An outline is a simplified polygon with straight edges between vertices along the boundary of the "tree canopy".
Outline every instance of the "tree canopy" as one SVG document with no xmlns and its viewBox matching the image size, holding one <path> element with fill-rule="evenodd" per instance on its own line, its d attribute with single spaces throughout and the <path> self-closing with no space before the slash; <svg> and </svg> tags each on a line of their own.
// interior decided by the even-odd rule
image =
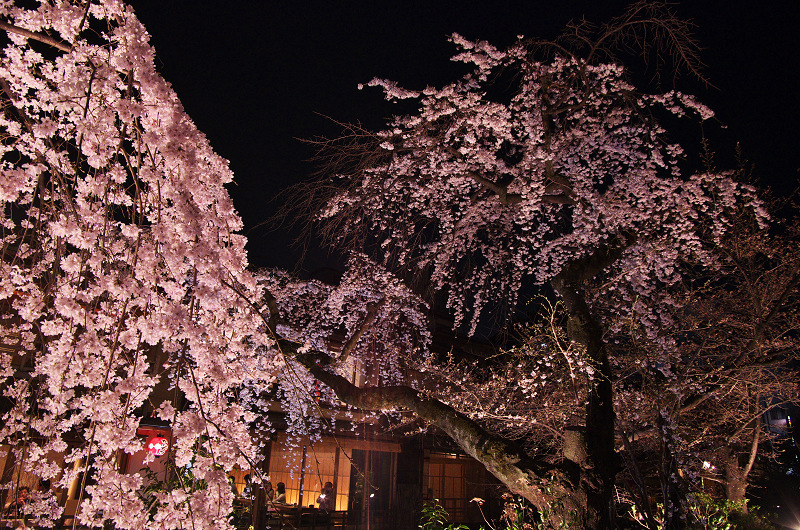
<svg viewBox="0 0 800 530">
<path fill-rule="evenodd" d="M 661 4 L 635 3 L 624 16 L 603 26 L 574 25 L 555 43 L 520 39 L 506 49 L 451 36 L 468 74 L 444 86 L 413 90 L 376 78 L 387 99 L 410 109 L 375 133 L 352 127 L 353 135 L 321 143 L 330 161 L 324 179 L 311 185 L 313 214 L 327 240 L 350 254 L 348 269 L 337 286 L 296 279 L 282 271 L 248 272 L 241 222 L 224 186 L 233 175 L 186 114 L 169 84 L 156 72 L 146 30 L 124 2 L 43 2 L 36 8 L 1 5 L 0 26 L 8 36 L 0 65 L 0 200 L 2 391 L 5 399 L 0 437 L 25 467 L 65 489 L 82 472 L 80 524 L 172 528 L 228 528 L 233 497 L 225 473 L 235 466 L 256 467 L 259 434 L 251 430 L 275 381 L 281 384 L 290 431 L 313 435 L 320 395 L 333 404 L 415 416 L 437 428 L 537 509 L 544 525 L 610 529 L 614 515 L 612 493 L 623 463 L 648 502 L 630 447 L 649 447 L 641 434 L 656 426 L 665 502 L 664 526 L 678 525 L 681 488 L 674 467 L 684 453 L 683 432 L 710 446 L 694 422 L 681 432 L 680 412 L 691 408 L 711 418 L 723 392 L 744 404 L 724 425 L 738 425 L 736 456 L 760 425 L 751 414 L 764 408 L 752 389 L 765 374 L 781 375 L 760 366 L 795 351 L 796 234 L 785 236 L 786 254 L 767 244 L 757 250 L 736 241 L 768 236 L 767 214 L 755 190 L 729 171 L 690 168 L 675 137 L 676 123 L 701 123 L 713 114 L 693 97 L 679 92 L 653 93 L 636 85 L 611 50 L 653 35 L 690 70 L 697 69 L 696 50 L 683 25 Z M 504 303 L 512 314 L 527 284 L 539 288 L 547 303 L 515 350 L 482 359 L 479 367 L 434 355 L 430 308 L 421 291 L 443 292 L 456 328 L 471 334 Z M 119 473 L 120 456 L 139 450 L 136 428 L 147 414 L 170 423 L 175 441 L 168 458 L 177 468 L 191 465 L 191 482 L 145 496 L 145 477 Z M 59 517 L 51 498 L 27 508 L 43 520 Z M 762 319 L 746 339 L 734 336 L 752 314 Z M 642 416 L 618 421 L 623 407 L 639 402 Z M 744 292 L 750 293 L 748 312 L 734 306 Z M 543 395 L 544 407 L 514 407 Z M 643 524 L 654 528 L 657 518 L 650 512 Z"/>
<path fill-rule="evenodd" d="M 458 53 L 453 59 L 470 65 L 473 71 L 446 86 L 410 90 L 377 78 L 368 85 L 382 87 L 387 100 L 415 107 L 413 112 L 393 118 L 384 130 L 373 133 L 351 128 L 347 136 L 320 144 L 330 158 L 329 179 L 317 185 L 322 205 L 317 216 L 334 246 L 363 250 L 406 279 L 421 278 L 421 282 L 447 294 L 447 307 L 454 314 L 456 327 L 466 324 L 471 335 L 501 298 L 513 309 L 526 282 L 549 287 L 564 304 L 566 339 L 582 366 L 574 393 L 585 414 L 560 423 L 563 456 L 534 449 L 526 453 L 510 445 L 485 453 L 479 448 L 493 444 L 463 425 L 438 425 L 515 492 L 530 500 L 540 512 L 554 514 L 554 521 L 590 528 L 610 527 L 611 491 L 619 466 L 614 390 L 622 357 L 668 372 L 678 356 L 673 309 L 681 302 L 672 295 L 688 265 L 712 270 L 720 266 L 719 244 L 731 228 L 732 217 L 745 209 L 762 229 L 768 218 L 753 188 L 736 179 L 733 171 L 686 168 L 684 150 L 674 139 L 674 118 L 702 122 L 714 114 L 692 96 L 675 91 L 650 93 L 633 85 L 622 63 L 609 62 L 605 43 L 652 25 L 657 33 L 671 27 L 672 49 L 683 50 L 691 63 L 691 43 L 667 10 L 654 16 L 651 5 L 635 4 L 625 16 L 593 32 L 585 26 L 570 27 L 563 40 L 549 43 L 521 40 L 506 49 L 453 36 Z M 613 349 L 627 322 L 633 322 L 655 350 L 655 357 L 642 360 L 640 350 Z M 525 354 L 545 360 L 558 352 L 536 347 Z M 406 395 L 395 403 L 424 414 L 422 404 L 411 405 Z M 471 419 L 484 426 L 493 422 L 473 408 Z M 531 376 L 547 379 L 549 368 L 533 366 Z M 342 386 L 311 366 L 315 376 L 334 387 Z"/>
</svg>

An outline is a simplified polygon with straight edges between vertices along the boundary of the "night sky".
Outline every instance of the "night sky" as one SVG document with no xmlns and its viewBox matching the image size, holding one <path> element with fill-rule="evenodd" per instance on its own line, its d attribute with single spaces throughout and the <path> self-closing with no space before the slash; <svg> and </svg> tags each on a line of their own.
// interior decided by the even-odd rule
<svg viewBox="0 0 800 530">
<path fill-rule="evenodd" d="M 455 49 L 445 38 L 454 32 L 500 46 L 510 44 L 520 34 L 530 37 L 555 37 L 569 20 L 582 17 L 599 23 L 621 13 L 628 2 L 587 0 L 508 2 L 366 1 L 290 2 L 178 0 L 138 0 L 132 3 L 153 38 L 159 71 L 172 84 L 188 112 L 219 154 L 230 160 L 237 184 L 229 189 L 248 230 L 250 262 L 258 266 L 294 267 L 299 253 L 289 251 L 286 231 L 271 232 L 254 226 L 268 218 L 281 201 L 286 187 L 308 177 L 314 170 L 311 148 L 297 139 L 336 135 L 339 128 L 324 116 L 343 122 L 357 122 L 376 129 L 395 111 L 378 89 L 357 90 L 357 85 L 376 77 L 393 79 L 410 88 L 445 84 L 465 71 L 449 60 Z M 718 122 L 708 127 L 722 158 L 731 156 L 738 140 L 760 180 L 784 194 L 795 187 L 800 161 L 798 90 L 800 86 L 800 17 L 795 0 L 725 0 L 715 1 L 691 0 L 675 6 L 680 15 L 694 20 L 709 78 L 716 88 L 705 88 L 689 80 L 681 83 L 717 112 Z M 315 253 L 302 265 L 306 272 L 327 263 L 321 253 Z"/>
</svg>

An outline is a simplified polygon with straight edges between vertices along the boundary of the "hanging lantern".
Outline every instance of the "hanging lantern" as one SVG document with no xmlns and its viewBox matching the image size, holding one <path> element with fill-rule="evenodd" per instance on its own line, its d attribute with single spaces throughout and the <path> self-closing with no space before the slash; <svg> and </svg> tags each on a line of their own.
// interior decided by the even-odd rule
<svg viewBox="0 0 800 530">
<path fill-rule="evenodd" d="M 157 457 L 163 456 L 167 451 L 169 447 L 169 443 L 167 439 L 162 436 L 157 435 L 150 438 L 147 442 L 145 446 L 146 450 L 152 454 Z"/>
</svg>

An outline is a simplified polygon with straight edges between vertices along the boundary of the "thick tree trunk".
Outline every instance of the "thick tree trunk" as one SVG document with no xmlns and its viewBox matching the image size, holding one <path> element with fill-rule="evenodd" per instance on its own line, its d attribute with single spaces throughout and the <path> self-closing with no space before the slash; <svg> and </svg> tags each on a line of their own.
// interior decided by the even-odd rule
<svg viewBox="0 0 800 530">
<path fill-rule="evenodd" d="M 747 476 L 744 469 L 738 463 L 738 458 L 735 454 L 730 456 L 725 463 L 725 491 L 727 500 L 734 502 L 743 502 L 745 499 L 747 484 Z M 747 512 L 745 504 L 743 511 Z"/>
<path fill-rule="evenodd" d="M 635 234 L 620 234 L 591 254 L 568 264 L 551 281 L 551 285 L 564 302 L 568 315 L 567 333 L 570 339 L 584 346 L 586 359 L 595 371 L 589 386 L 585 431 L 587 452 L 586 461 L 580 468 L 580 478 L 579 491 L 584 492 L 587 500 L 584 527 L 602 529 L 613 528 L 615 517 L 613 498 L 613 488 L 621 462 L 614 448 L 615 438 L 615 417 L 612 386 L 613 376 L 607 349 L 603 340 L 602 326 L 590 310 L 582 289 L 585 283 L 602 272 L 619 259 L 626 248 L 635 242 Z"/>
<path fill-rule="evenodd" d="M 611 370 L 606 348 L 603 342 L 601 327 L 590 311 L 584 299 L 568 269 L 553 280 L 552 285 L 564 301 L 569 317 L 567 330 L 570 339 L 584 346 L 586 350 L 586 358 L 595 371 L 590 384 L 586 414 L 585 436 L 586 444 L 586 459 L 580 466 L 579 492 L 586 497 L 586 502 L 584 527 L 601 529 L 612 528 L 614 519 L 613 488 L 620 461 L 614 449 L 615 431 Z"/>
</svg>

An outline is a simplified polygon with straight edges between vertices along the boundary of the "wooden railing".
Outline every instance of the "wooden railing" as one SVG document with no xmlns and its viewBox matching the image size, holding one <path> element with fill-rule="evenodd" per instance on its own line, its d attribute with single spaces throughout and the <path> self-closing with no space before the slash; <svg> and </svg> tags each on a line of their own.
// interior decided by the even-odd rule
<svg viewBox="0 0 800 530">
<path fill-rule="evenodd" d="M 266 520 L 266 529 L 273 530 L 289 530 L 294 528 L 308 530 L 331 530 L 348 528 L 347 523 L 347 511 L 342 511 L 326 512 L 313 508 L 299 508 L 291 506 L 268 512 Z"/>
</svg>

